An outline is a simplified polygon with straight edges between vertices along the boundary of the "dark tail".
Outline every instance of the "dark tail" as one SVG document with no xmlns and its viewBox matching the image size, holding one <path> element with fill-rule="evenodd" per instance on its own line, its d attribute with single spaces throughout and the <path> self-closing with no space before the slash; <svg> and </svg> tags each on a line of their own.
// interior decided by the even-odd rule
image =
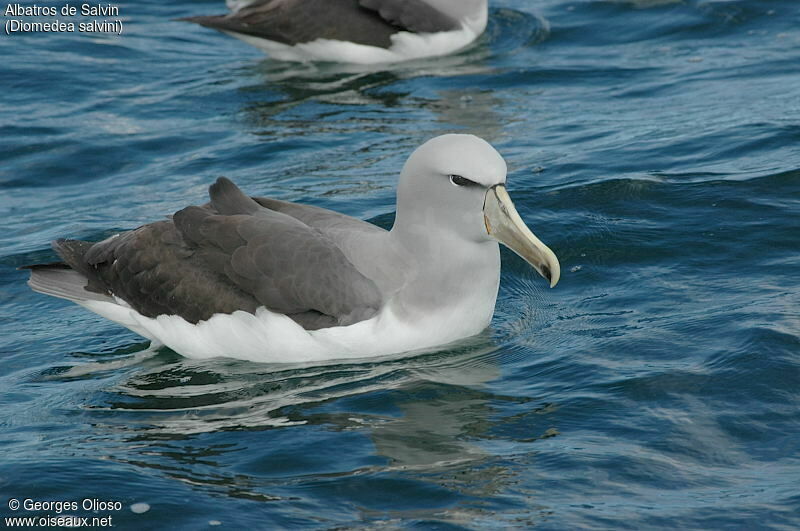
<svg viewBox="0 0 800 531">
<path fill-rule="evenodd" d="M 34 291 L 56 297 L 78 302 L 88 300 L 97 300 L 109 302 L 113 302 L 112 298 L 105 294 L 87 290 L 89 282 L 86 271 L 88 267 L 84 260 L 85 254 L 93 243 L 76 240 L 70 240 L 60 239 L 52 242 L 52 247 L 65 262 L 27 265 L 20 268 L 31 270 L 31 276 L 27 283 Z"/>
</svg>

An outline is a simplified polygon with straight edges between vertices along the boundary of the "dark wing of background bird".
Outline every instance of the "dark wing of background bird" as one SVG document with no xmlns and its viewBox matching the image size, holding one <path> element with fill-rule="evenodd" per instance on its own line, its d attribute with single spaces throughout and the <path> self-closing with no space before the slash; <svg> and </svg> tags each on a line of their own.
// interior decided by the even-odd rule
<svg viewBox="0 0 800 531">
<path fill-rule="evenodd" d="M 446 31 L 460 28 L 459 22 L 444 14 L 421 0 L 268 0 L 261 2 L 255 2 L 227 15 L 189 17 L 181 19 L 219 30 L 253 36 L 288 45 L 310 42 L 319 39 L 327 39 L 345 41 L 385 48 L 391 47 L 391 35 L 399 31 L 409 31 L 418 33 Z"/>
</svg>

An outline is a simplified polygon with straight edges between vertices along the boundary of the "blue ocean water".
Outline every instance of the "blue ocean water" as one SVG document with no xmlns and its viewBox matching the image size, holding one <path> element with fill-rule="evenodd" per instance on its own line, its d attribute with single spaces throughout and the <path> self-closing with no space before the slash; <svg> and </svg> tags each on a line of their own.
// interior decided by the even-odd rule
<svg viewBox="0 0 800 531">
<path fill-rule="evenodd" d="M 475 45 L 456 55 L 379 68 L 278 63 L 234 39 L 173 19 L 222 11 L 222 1 L 142 2 L 120 3 L 123 35 L 52 33 L 0 35 L 0 301 L 0 516 L 57 516 L 56 510 L 10 510 L 9 500 L 116 501 L 123 509 L 68 512 L 80 516 L 110 516 L 123 529 L 273 528 L 573 528 L 792 529 L 800 526 L 800 9 L 794 0 L 493 1 L 488 31 Z M 391 226 L 398 169 L 413 148 L 434 135 L 455 131 L 476 133 L 493 143 L 509 162 L 509 190 L 523 218 L 562 260 L 562 281 L 552 291 L 521 259 L 506 251 L 497 314 L 490 329 L 451 348 L 412 357 L 306 366 L 256 364 L 232 360 L 192 361 L 167 350 L 151 351 L 143 339 L 72 304 L 32 293 L 19 266 L 56 259 L 48 243 L 59 236 L 96 240 L 204 201 L 208 183 L 225 174 L 248 192 L 318 205 Z"/>
</svg>

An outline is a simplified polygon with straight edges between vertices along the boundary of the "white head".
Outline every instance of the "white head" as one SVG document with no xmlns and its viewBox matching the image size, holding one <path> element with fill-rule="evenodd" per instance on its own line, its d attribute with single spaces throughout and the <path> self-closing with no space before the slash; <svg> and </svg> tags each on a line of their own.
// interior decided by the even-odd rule
<svg viewBox="0 0 800 531">
<path fill-rule="evenodd" d="M 507 167 L 502 157 L 489 143 L 473 135 L 449 134 L 431 139 L 413 152 L 403 167 L 397 189 L 397 216 L 392 232 L 401 234 L 404 240 L 427 242 L 432 238 L 447 238 L 476 243 L 499 241 L 508 246 L 527 261 L 554 286 L 560 275 L 560 267 L 554 253 L 534 236 L 521 220 L 505 189 Z"/>
</svg>

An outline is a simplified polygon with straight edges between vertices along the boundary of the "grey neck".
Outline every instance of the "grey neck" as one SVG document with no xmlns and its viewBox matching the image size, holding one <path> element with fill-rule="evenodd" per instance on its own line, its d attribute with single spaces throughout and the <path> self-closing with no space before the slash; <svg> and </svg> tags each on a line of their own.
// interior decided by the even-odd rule
<svg viewBox="0 0 800 531">
<path fill-rule="evenodd" d="M 483 242 L 467 241 L 455 234 L 437 230 L 423 224 L 416 224 L 410 229 L 396 223 L 389 235 L 393 247 L 401 249 L 403 255 L 409 257 L 404 274 L 405 284 L 397 295 L 395 303 L 402 309 L 409 309 L 409 314 L 422 315 L 447 308 L 469 305 L 494 307 L 500 276 L 500 256 L 498 243 L 490 240 Z"/>
<path fill-rule="evenodd" d="M 426 0 L 426 3 L 434 7 L 438 10 L 458 20 L 462 20 L 468 17 L 475 17 L 488 9 L 488 0 Z"/>
</svg>

